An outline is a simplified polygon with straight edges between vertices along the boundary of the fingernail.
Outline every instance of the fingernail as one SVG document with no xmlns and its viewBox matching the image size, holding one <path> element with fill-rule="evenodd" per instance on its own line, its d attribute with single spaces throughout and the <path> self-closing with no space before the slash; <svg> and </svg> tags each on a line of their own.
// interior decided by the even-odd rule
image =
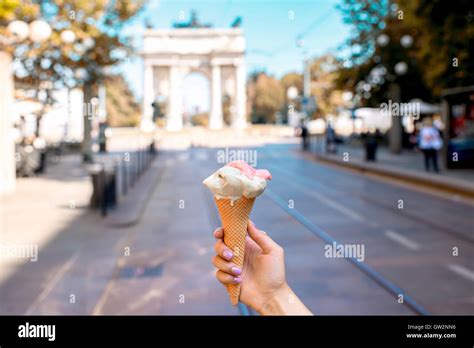
<svg viewBox="0 0 474 348">
<path fill-rule="evenodd" d="M 230 259 L 232 258 L 233 254 L 231 251 L 227 250 L 226 249 L 223 253 L 224 258 L 231 260 Z"/>
<path fill-rule="evenodd" d="M 239 275 L 243 272 L 237 267 L 232 267 L 231 269 L 232 273 L 237 274 L 235 275 Z"/>
<path fill-rule="evenodd" d="M 236 277 L 233 279 L 235 283 L 241 283 L 242 279 L 240 277 Z"/>
</svg>

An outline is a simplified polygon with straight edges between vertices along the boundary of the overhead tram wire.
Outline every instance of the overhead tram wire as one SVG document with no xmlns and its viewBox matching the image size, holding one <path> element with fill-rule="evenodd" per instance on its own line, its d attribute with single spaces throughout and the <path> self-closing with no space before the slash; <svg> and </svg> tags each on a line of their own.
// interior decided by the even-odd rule
<svg viewBox="0 0 474 348">
<path fill-rule="evenodd" d="M 223 23 L 222 27 L 225 27 L 229 25 L 225 23 L 226 18 L 230 8 L 231 8 L 232 4 L 232 0 L 227 0 L 223 8 L 221 16 L 214 21 L 214 23 L 218 23 L 219 20 L 222 24 Z"/>
<path fill-rule="evenodd" d="M 296 43 L 294 42 L 300 40 L 305 37 L 312 31 L 320 25 L 324 23 L 325 20 L 332 15 L 337 8 L 332 7 L 327 11 L 323 15 L 319 17 L 308 26 L 295 37 L 296 41 L 291 41 L 271 51 L 268 51 L 260 49 L 252 49 L 247 53 L 263 56 L 267 58 L 266 66 L 269 64 L 270 60 L 283 51 L 288 49 Z"/>
<path fill-rule="evenodd" d="M 317 27 L 323 23 L 326 19 L 330 17 L 331 13 L 332 15 L 336 9 L 332 7 L 332 8 L 325 12 L 323 16 L 319 17 L 314 21 L 303 31 L 299 34 L 297 35 L 296 39 L 302 39 L 306 36 Z"/>
</svg>

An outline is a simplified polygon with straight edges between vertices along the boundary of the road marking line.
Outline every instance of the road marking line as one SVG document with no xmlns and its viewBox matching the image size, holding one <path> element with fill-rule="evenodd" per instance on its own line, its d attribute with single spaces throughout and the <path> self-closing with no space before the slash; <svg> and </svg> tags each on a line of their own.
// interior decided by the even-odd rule
<svg viewBox="0 0 474 348">
<path fill-rule="evenodd" d="M 185 152 L 187 153 L 182 153 L 177 156 L 178 161 L 185 162 L 183 161 L 188 161 L 190 156 L 189 153 Z"/>
<path fill-rule="evenodd" d="M 43 302 L 53 289 L 59 282 L 60 280 L 71 267 L 74 263 L 79 255 L 79 250 L 77 250 L 66 263 L 62 266 L 60 268 L 53 277 L 48 283 L 47 285 L 38 297 L 34 300 L 25 313 L 25 315 L 31 315 L 36 307 L 42 302 Z"/>
<path fill-rule="evenodd" d="M 355 258 L 346 258 L 347 261 L 350 262 L 360 270 L 390 293 L 396 296 L 403 295 L 405 304 L 416 313 L 423 315 L 431 315 L 424 307 L 419 304 L 394 283 L 387 279 L 366 263 L 357 261 Z M 317 237 L 319 238 L 328 244 L 334 244 L 332 243 L 340 244 L 339 242 L 317 225 L 314 224 L 296 209 L 288 207 L 287 201 L 274 193 L 271 189 L 266 189 L 266 197 L 268 197 L 283 210 Z"/>
<path fill-rule="evenodd" d="M 299 187 L 307 194 L 314 197 L 323 203 L 332 208 L 344 214 L 357 221 L 361 222 L 365 221 L 364 217 L 359 214 L 351 209 L 348 208 L 340 204 L 324 195 L 318 193 L 314 191 L 308 191 L 308 188 L 305 186 L 293 181 L 288 181 L 292 184 Z"/>
<path fill-rule="evenodd" d="M 420 249 L 420 248 L 419 244 L 404 236 L 394 231 L 390 230 L 386 230 L 385 232 L 385 236 L 394 241 L 412 250 L 416 251 Z"/>
<path fill-rule="evenodd" d="M 300 188 L 304 193 L 309 195 L 317 199 L 324 204 L 355 220 L 361 222 L 366 222 L 366 219 L 364 217 L 353 210 L 342 205 L 336 201 L 329 198 L 326 195 L 320 194 L 314 191 L 309 191 L 307 186 L 301 184 L 295 181 L 291 180 L 289 183 L 295 186 Z M 280 168 L 278 168 L 275 170 L 282 172 L 288 176 L 292 176 L 291 174 Z M 307 180 L 300 177 L 299 180 L 305 181 Z"/>
<path fill-rule="evenodd" d="M 311 191 L 311 195 L 319 196 L 320 201 L 324 202 L 327 205 L 335 209 L 357 221 L 363 222 L 365 221 L 364 217 L 359 214 L 356 212 L 342 205 L 331 199 L 329 199 L 323 195 L 317 194 Z"/>
<path fill-rule="evenodd" d="M 199 152 L 196 154 L 196 158 L 199 160 L 204 160 L 204 161 L 208 160 L 209 156 L 207 152 Z"/>
<path fill-rule="evenodd" d="M 448 264 L 447 268 L 458 275 L 468 280 L 473 281 L 474 281 L 474 272 L 460 265 L 454 264 Z"/>
</svg>

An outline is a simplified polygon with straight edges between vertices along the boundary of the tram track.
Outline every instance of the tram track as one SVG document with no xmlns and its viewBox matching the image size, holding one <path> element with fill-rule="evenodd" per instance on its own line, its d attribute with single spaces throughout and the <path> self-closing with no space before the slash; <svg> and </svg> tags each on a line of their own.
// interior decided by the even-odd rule
<svg viewBox="0 0 474 348">
<path fill-rule="evenodd" d="M 393 204 L 390 205 L 385 202 L 381 201 L 359 191 L 358 192 L 352 191 L 348 191 L 346 194 L 359 198 L 368 203 L 379 208 L 381 208 L 413 221 L 430 227 L 438 232 L 471 244 L 473 244 L 474 240 L 450 227 L 437 224 L 428 218 L 424 218 L 401 209 L 397 209 Z M 330 188 L 327 182 L 320 182 L 316 183 L 308 178 L 301 175 L 297 175 L 285 169 L 281 168 L 281 166 L 269 165 L 266 167 L 274 172 L 278 172 L 290 178 L 294 181 L 301 183 L 308 187 L 315 189 L 323 187 L 327 191 L 337 192 L 335 190 Z M 282 160 L 274 158 L 274 160 L 282 162 Z"/>
<path fill-rule="evenodd" d="M 402 289 L 376 271 L 365 263 L 359 261 L 355 258 L 345 258 L 353 265 L 385 290 L 398 299 L 400 295 L 403 296 L 403 302 L 413 313 L 421 315 L 430 315 L 430 312 L 417 302 Z M 320 239 L 329 244 L 341 244 L 324 230 L 314 224 L 298 211 L 294 208 L 290 209 L 284 199 L 268 188 L 264 194 L 287 214 L 300 224 L 307 230 Z M 220 226 L 221 224 L 218 212 L 211 195 L 204 188 L 202 192 L 205 198 L 210 220 L 213 226 Z M 238 308 L 241 315 L 253 315 L 256 313 L 247 306 L 239 302 Z"/>
<path fill-rule="evenodd" d="M 403 296 L 403 304 L 407 306 L 413 312 L 420 315 L 430 315 L 430 312 L 410 296 L 405 291 L 383 276 L 370 266 L 354 257 L 347 257 L 346 260 L 354 265 L 358 269 L 397 299 L 398 299 L 400 295 Z M 303 226 L 307 230 L 327 244 L 334 244 L 341 245 L 338 241 L 328 233 L 318 226 L 313 223 L 295 208 L 289 208 L 287 201 L 270 189 L 267 189 L 264 194 L 286 213 Z"/>
<path fill-rule="evenodd" d="M 411 310 L 414 314 L 423 315 L 430 315 L 431 313 L 414 299 L 404 290 L 383 276 L 364 262 L 359 261 L 355 258 L 345 258 L 348 262 L 352 263 L 355 267 L 379 286 L 397 299 L 403 295 L 403 304 Z M 300 224 L 308 231 L 326 243 L 331 244 L 335 243 L 339 244 L 337 240 L 320 227 L 314 224 L 300 212 L 294 208 L 290 209 L 286 201 L 280 196 L 270 189 L 267 189 L 264 194 L 294 220 Z M 221 226 L 220 217 L 211 194 L 203 187 L 202 192 L 206 203 L 210 221 L 213 226 Z M 256 313 L 246 305 L 239 303 L 238 308 L 241 315 L 255 315 Z"/>
</svg>

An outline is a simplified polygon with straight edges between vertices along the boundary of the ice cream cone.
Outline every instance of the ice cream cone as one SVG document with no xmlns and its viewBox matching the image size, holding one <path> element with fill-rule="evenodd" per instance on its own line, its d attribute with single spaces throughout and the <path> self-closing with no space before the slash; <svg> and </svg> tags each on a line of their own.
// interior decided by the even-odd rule
<svg viewBox="0 0 474 348">
<path fill-rule="evenodd" d="M 220 199 L 215 198 L 216 203 L 221 217 L 222 225 L 224 232 L 224 242 L 232 251 L 234 255 L 232 261 L 236 266 L 242 269 L 244 261 L 245 245 L 246 241 L 247 227 L 251 210 L 254 204 L 255 198 L 251 198 L 241 197 L 232 203 L 231 199 L 220 198 Z M 237 305 L 240 296 L 241 284 L 229 284 L 227 288 L 232 304 Z"/>
<path fill-rule="evenodd" d="M 264 192 L 268 180 L 271 180 L 271 173 L 264 169 L 256 169 L 252 167 L 245 162 L 240 160 L 236 160 L 227 164 L 203 180 L 203 184 L 210 189 L 214 196 L 221 217 L 224 234 L 224 242 L 233 252 L 232 262 L 241 269 L 243 269 L 247 229 L 249 218 L 255 199 Z M 235 305 L 239 302 L 241 288 L 241 284 L 233 284 L 227 286 L 232 304 Z"/>
</svg>

